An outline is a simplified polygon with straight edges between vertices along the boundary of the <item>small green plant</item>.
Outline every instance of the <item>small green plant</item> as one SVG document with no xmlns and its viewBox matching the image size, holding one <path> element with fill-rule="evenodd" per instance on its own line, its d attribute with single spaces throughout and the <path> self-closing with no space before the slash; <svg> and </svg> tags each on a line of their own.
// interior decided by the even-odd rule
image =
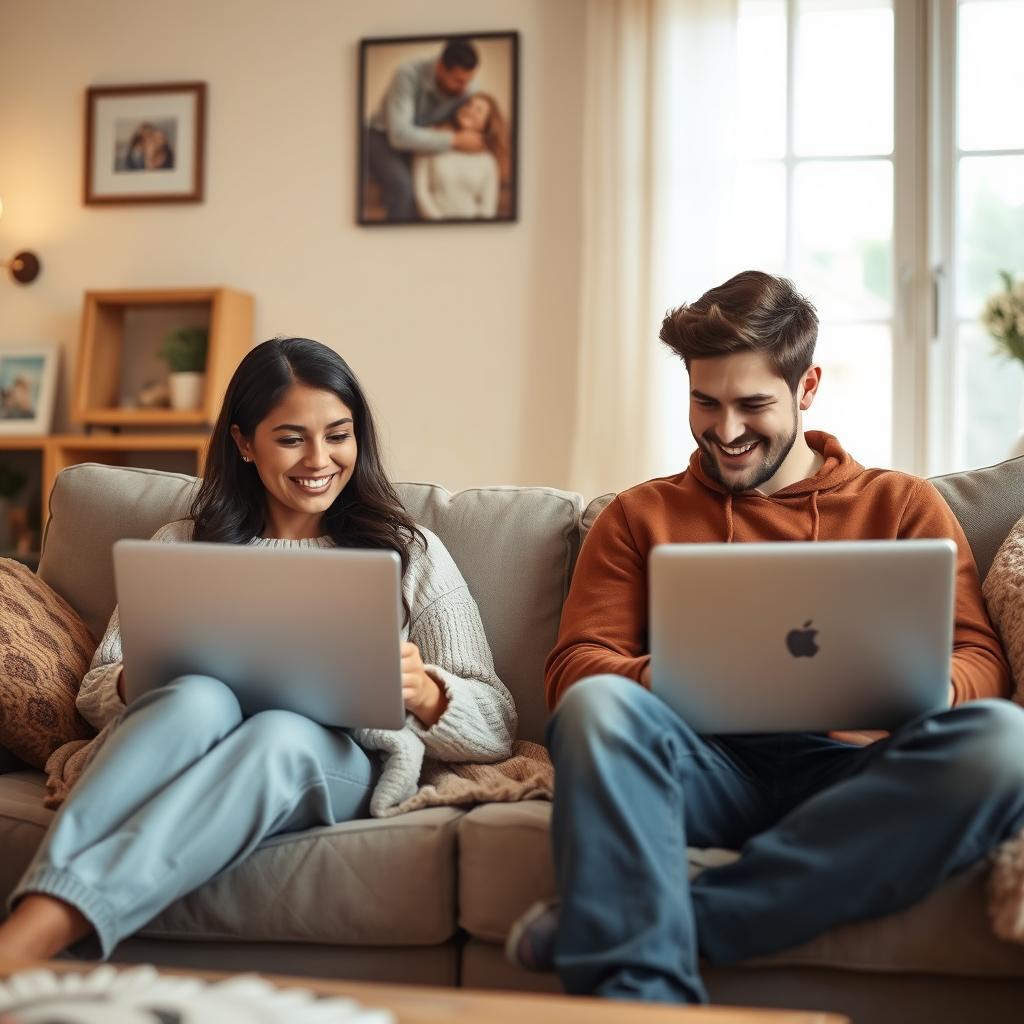
<svg viewBox="0 0 1024 1024">
<path fill-rule="evenodd" d="M 987 300 L 981 316 L 981 322 L 994 340 L 999 354 L 1018 361 L 1024 364 L 1024 279 L 1015 280 L 1009 272 L 1000 271 L 1005 288 L 992 294 Z"/>
<path fill-rule="evenodd" d="M 26 473 L 9 463 L 0 463 L 0 498 L 12 500 L 16 498 L 26 483 L 28 478 Z"/>
<path fill-rule="evenodd" d="M 165 337 L 158 353 L 167 362 L 171 372 L 203 372 L 205 368 L 208 343 L 208 330 L 200 327 L 182 327 L 169 332 Z"/>
</svg>

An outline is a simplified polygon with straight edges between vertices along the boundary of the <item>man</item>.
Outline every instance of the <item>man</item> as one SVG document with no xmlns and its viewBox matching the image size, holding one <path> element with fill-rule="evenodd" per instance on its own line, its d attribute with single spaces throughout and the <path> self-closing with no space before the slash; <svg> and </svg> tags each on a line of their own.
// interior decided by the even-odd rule
<svg viewBox="0 0 1024 1024">
<path fill-rule="evenodd" d="M 367 151 L 370 172 L 382 188 L 388 221 L 408 221 L 417 219 L 411 173 L 411 158 L 414 153 L 435 153 L 454 149 L 466 152 L 480 152 L 485 146 L 480 132 L 437 127 L 449 121 L 455 110 L 475 89 L 474 78 L 479 62 L 478 53 L 470 41 L 454 38 L 448 42 L 439 58 L 412 61 L 400 66 L 395 73 L 378 109 L 371 119 L 367 133 Z"/>
<path fill-rule="evenodd" d="M 551 834 L 562 903 L 532 907 L 509 935 L 509 956 L 526 967 L 556 967 L 567 991 L 628 999 L 705 1002 L 697 953 L 721 965 L 796 945 L 839 923 L 881 915 L 907 907 L 1024 826 L 1024 710 L 1003 699 L 1010 690 L 1007 665 L 983 606 L 975 562 L 955 517 L 930 483 L 903 473 L 862 468 L 830 435 L 802 430 L 802 416 L 817 395 L 822 370 L 812 362 L 818 322 L 813 307 L 785 280 L 747 271 L 666 316 L 660 337 L 683 358 L 690 377 L 690 427 L 698 446 L 685 472 L 641 484 L 617 496 L 596 521 L 582 549 L 546 675 L 547 702 L 556 709 L 547 734 L 557 776 Z M 959 547 L 950 710 L 918 719 L 874 742 L 801 734 L 714 737 L 699 735 L 648 690 L 647 558 L 655 543 L 909 538 L 951 537 Z M 738 849 L 739 859 L 706 869 L 688 884 L 686 846 Z M 727 599 L 721 600 L 721 644 L 743 634 Z M 764 580 L 763 601 L 772 601 L 772 580 Z"/>
</svg>

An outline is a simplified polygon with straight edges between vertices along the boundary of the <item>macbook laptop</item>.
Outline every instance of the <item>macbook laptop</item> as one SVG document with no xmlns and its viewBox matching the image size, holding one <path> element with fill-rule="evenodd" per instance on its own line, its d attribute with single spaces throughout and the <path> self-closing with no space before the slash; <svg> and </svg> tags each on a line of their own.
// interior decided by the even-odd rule
<svg viewBox="0 0 1024 1024">
<path fill-rule="evenodd" d="M 175 544 L 121 539 L 113 549 L 128 702 L 180 675 L 196 673 L 220 679 L 234 691 L 246 716 L 268 709 L 291 710 L 328 726 L 400 729 L 405 719 L 401 687 L 400 648 L 400 559 L 394 551 L 337 549 L 292 549 L 204 543 Z"/>
<path fill-rule="evenodd" d="M 710 734 L 877 729 L 892 730 L 917 715 L 947 708 L 951 675 L 956 547 L 951 540 L 921 540 L 659 545 L 650 554 L 650 637 L 652 690 L 698 732 Z"/>
</svg>

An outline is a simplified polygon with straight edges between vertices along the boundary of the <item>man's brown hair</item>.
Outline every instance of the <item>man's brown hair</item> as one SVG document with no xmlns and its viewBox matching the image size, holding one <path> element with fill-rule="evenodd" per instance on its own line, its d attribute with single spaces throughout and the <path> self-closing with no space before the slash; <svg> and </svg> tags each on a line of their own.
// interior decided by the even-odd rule
<svg viewBox="0 0 1024 1024">
<path fill-rule="evenodd" d="M 791 281 L 753 270 L 738 274 L 723 284 L 708 291 L 693 303 L 680 305 L 665 316 L 659 338 L 682 357 L 688 371 L 692 360 L 718 357 L 745 351 L 762 352 L 794 393 L 803 374 L 812 364 L 819 322 L 814 306 L 796 291 Z"/>
</svg>

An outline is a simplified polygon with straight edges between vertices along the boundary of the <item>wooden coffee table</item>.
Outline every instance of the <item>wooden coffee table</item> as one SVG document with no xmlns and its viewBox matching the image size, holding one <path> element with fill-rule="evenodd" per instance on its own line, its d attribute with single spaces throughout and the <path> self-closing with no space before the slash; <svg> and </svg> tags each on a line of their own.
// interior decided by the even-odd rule
<svg viewBox="0 0 1024 1024">
<path fill-rule="evenodd" d="M 299 987 L 326 996 L 353 997 L 365 1006 L 391 1009 L 400 1024 L 521 1024 L 525 1021 L 534 1024 L 668 1024 L 849 1024 L 847 1018 L 830 1013 L 707 1006 L 688 1007 L 618 1002 L 589 998 L 512 992 L 354 982 L 260 974 L 282 988 Z M 60 972 L 93 970 L 96 964 L 57 961 L 31 965 Z M 164 972 L 216 980 L 231 976 L 221 972 L 159 969 Z M 0 978 L 27 967 L 0 961 Z"/>
</svg>

